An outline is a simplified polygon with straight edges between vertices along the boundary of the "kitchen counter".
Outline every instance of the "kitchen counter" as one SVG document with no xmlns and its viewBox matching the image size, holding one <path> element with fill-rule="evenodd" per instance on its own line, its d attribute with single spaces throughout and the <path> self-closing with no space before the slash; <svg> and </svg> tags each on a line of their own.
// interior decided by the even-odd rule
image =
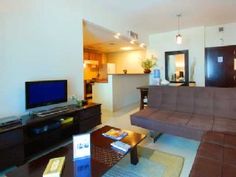
<svg viewBox="0 0 236 177">
<path fill-rule="evenodd" d="M 127 75 L 125 76 L 134 75 L 148 75 L 150 74 L 142 73 L 126 73 L 128 74 L 120 73 L 117 73 L 113 74 L 107 74 L 110 75 Z"/>
<path fill-rule="evenodd" d="M 111 111 L 116 111 L 129 105 L 134 104 L 139 102 L 139 91 L 135 88 L 141 85 L 148 85 L 149 81 L 149 74 L 111 74 L 109 75 L 108 76 L 108 82 L 106 83 L 99 83 L 95 82 L 93 86 L 93 100 L 94 102 L 98 102 L 102 104 L 102 108 Z"/>
</svg>

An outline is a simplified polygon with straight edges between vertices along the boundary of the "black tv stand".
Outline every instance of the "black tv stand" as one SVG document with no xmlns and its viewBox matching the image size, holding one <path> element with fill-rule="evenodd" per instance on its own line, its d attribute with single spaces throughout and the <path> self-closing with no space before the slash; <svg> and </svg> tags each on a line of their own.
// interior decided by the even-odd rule
<svg viewBox="0 0 236 177">
<path fill-rule="evenodd" d="M 66 111 L 59 111 L 55 113 L 46 115 L 44 117 L 40 117 L 36 115 L 31 115 L 21 116 L 22 124 L 12 127 L 8 127 L 4 129 L 0 129 L 0 141 L 1 139 L 0 148 L 0 170 L 3 170 L 11 166 L 17 166 L 21 165 L 29 160 L 36 155 L 41 153 L 41 152 L 57 145 L 67 140 L 71 140 L 73 135 L 83 133 L 100 124 L 101 124 L 101 104 L 91 103 L 87 105 L 82 107 L 77 107 L 73 105 L 68 106 Z M 58 107 L 54 110 L 60 110 Z"/>
</svg>

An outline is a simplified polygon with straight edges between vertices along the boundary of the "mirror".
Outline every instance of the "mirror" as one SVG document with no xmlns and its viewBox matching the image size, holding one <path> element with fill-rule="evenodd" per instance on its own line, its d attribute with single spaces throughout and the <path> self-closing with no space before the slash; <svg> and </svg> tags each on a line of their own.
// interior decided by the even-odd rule
<svg viewBox="0 0 236 177">
<path fill-rule="evenodd" d="M 172 83 L 185 83 L 187 86 L 189 82 L 188 59 L 188 50 L 183 50 L 185 51 L 177 51 L 165 52 L 165 79 Z"/>
</svg>

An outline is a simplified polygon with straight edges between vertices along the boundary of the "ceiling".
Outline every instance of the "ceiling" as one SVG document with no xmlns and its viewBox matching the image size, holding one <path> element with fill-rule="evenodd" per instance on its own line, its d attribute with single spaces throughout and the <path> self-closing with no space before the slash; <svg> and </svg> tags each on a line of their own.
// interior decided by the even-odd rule
<svg viewBox="0 0 236 177">
<path fill-rule="evenodd" d="M 142 0 L 132 0 L 124 1 L 118 0 L 114 1 L 108 0 L 104 0 L 99 2 L 107 9 L 109 9 L 107 13 L 117 13 L 118 16 L 127 21 L 127 24 L 131 23 L 134 30 L 147 34 L 177 30 L 177 19 L 176 15 L 182 12 L 181 24 L 181 28 L 188 28 L 198 26 L 209 26 L 223 24 L 227 23 L 236 22 L 236 0 L 150 0 L 146 1 Z"/>
<path fill-rule="evenodd" d="M 107 15 L 111 14 L 117 18 L 117 24 L 121 19 L 123 24 L 128 24 L 129 28 L 128 30 L 132 30 L 138 33 L 141 38 L 144 37 L 147 39 L 148 35 L 152 34 L 177 30 L 177 19 L 176 15 L 181 13 L 183 15 L 180 19 L 180 29 L 189 28 L 199 26 L 209 26 L 220 25 L 228 23 L 236 22 L 236 0 L 150 0 L 146 1 L 140 0 L 130 0 L 126 1 L 118 0 L 114 1 L 108 0 L 99 1 L 99 5 L 106 9 L 106 13 Z M 84 45 L 89 48 L 94 48 L 104 52 L 115 52 L 119 50 L 121 46 L 130 45 L 128 39 L 118 41 L 113 37 L 114 33 L 113 32 L 91 23 L 84 23 Z"/>
<path fill-rule="evenodd" d="M 131 44 L 129 38 L 124 36 L 120 36 L 119 40 L 118 38 L 117 40 L 114 36 L 116 33 L 102 27 L 86 21 L 84 21 L 83 24 L 83 34 L 84 44 L 84 48 L 88 49 L 102 52 L 107 53 L 117 52 L 124 51 L 120 48 L 127 47 L 131 47 L 131 48 L 127 50 L 144 50 L 137 44 Z"/>
</svg>

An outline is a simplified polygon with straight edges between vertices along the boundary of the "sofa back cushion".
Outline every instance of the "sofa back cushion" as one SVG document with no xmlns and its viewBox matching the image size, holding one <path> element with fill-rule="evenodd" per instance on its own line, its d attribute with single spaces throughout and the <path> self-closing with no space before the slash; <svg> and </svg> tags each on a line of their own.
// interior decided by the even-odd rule
<svg viewBox="0 0 236 177">
<path fill-rule="evenodd" d="M 162 87 L 158 86 L 149 86 L 148 93 L 148 106 L 151 107 L 156 108 L 160 108 L 162 95 Z"/>
<path fill-rule="evenodd" d="M 193 113 L 205 115 L 213 115 L 213 104 L 214 92 L 214 88 L 206 87 L 195 87 L 194 90 L 194 109 Z"/>
<path fill-rule="evenodd" d="M 194 108 L 194 88 L 192 87 L 178 87 L 177 90 L 177 100 L 176 109 L 179 113 L 180 112 L 192 113 Z"/>
<path fill-rule="evenodd" d="M 236 119 L 236 88 L 214 88 L 214 105 L 213 103 L 214 109 L 214 116 L 219 117 L 226 117 Z"/>
<path fill-rule="evenodd" d="M 176 87 L 162 86 L 151 86 L 149 87 L 148 96 L 148 106 L 150 107 L 159 108 L 163 110 L 175 111 L 176 109 L 176 105 L 177 89 Z"/>
<path fill-rule="evenodd" d="M 177 87 L 175 87 L 163 86 L 162 89 L 162 95 L 160 108 L 164 110 L 173 111 L 177 110 L 176 109 L 177 97 Z"/>
<path fill-rule="evenodd" d="M 182 87 L 160 86 L 150 86 L 148 94 L 148 103 L 149 107 L 152 107 L 164 110 L 183 112 L 191 113 L 196 114 L 213 116 L 218 117 L 223 117 L 232 119 L 236 119 L 236 88 L 226 88 L 204 87 Z"/>
</svg>

